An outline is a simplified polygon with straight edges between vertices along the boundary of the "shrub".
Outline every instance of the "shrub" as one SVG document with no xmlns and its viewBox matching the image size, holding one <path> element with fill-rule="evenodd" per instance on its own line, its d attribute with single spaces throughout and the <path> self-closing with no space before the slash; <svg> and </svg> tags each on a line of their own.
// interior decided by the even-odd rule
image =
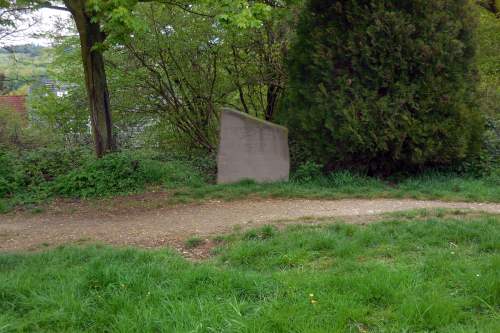
<svg viewBox="0 0 500 333">
<path fill-rule="evenodd" d="M 7 202 L 2 199 L 0 199 L 0 214 L 4 214 L 8 212 L 10 209 L 10 207 Z"/>
<path fill-rule="evenodd" d="M 92 197 L 104 197 L 113 194 L 130 193 L 143 188 L 147 181 L 148 177 L 144 172 L 139 161 L 126 154 L 114 153 L 116 154 L 109 154 L 100 159 L 94 159 L 90 160 L 81 167 L 63 176 L 56 179 L 54 189 L 57 194 L 65 196 L 85 198 Z"/>
<path fill-rule="evenodd" d="M 133 193 L 144 189 L 146 185 L 163 184 L 168 187 L 183 186 L 195 186 L 203 183 L 203 177 L 187 165 L 181 162 L 162 162 L 140 157 L 127 153 L 112 153 L 100 159 L 90 159 L 79 168 L 72 171 L 66 175 L 57 178 L 53 187 L 55 193 L 64 196 L 83 198 L 96 197 L 104 197 L 117 194 Z"/>
<path fill-rule="evenodd" d="M 23 149 L 40 147 L 48 144 L 50 140 L 51 136 L 37 128 L 30 127 L 27 120 L 23 115 L 8 108 L 0 107 L 0 146 L 9 148 L 10 149 Z"/>
<path fill-rule="evenodd" d="M 184 151 L 184 152 L 173 150 L 162 151 L 153 155 L 152 159 L 164 162 L 178 164 L 181 168 L 177 171 L 181 171 L 183 170 L 191 174 L 192 178 L 198 178 L 202 175 L 204 175 L 202 181 L 207 181 L 214 182 L 217 175 L 217 163 L 215 154 L 208 153 L 204 151 L 200 150 Z"/>
<path fill-rule="evenodd" d="M 416 170 L 428 166 L 451 165 L 480 150 L 483 127 L 482 116 L 475 104 L 477 79 L 474 63 L 475 45 L 473 37 L 474 18 L 468 0 L 443 0 L 439 1 L 411 0 L 366 1 L 344 0 L 331 1 L 309 0 L 301 17 L 297 30 L 297 36 L 291 47 L 288 63 L 290 80 L 286 98 L 278 118 L 289 127 L 292 141 L 301 147 L 295 151 L 307 152 L 310 156 L 300 157 L 323 165 L 329 170 L 346 167 L 354 167 L 374 173 L 388 173 L 398 170 Z"/>
<path fill-rule="evenodd" d="M 21 155 L 20 160 L 22 177 L 21 181 L 23 187 L 34 187 L 46 182 L 49 182 L 60 176 L 64 175 L 80 167 L 87 160 L 92 156 L 90 150 L 80 149 L 43 148 L 38 149 L 26 152 Z"/>
<path fill-rule="evenodd" d="M 3 198 L 13 193 L 17 186 L 18 179 L 17 174 L 16 156 L 8 151 L 0 149 L 0 198 Z"/>
<path fill-rule="evenodd" d="M 0 107 L 0 145 L 7 146 L 13 146 L 22 144 L 22 132 L 26 125 L 25 119 L 23 119 L 22 115 L 8 108 Z"/>
<path fill-rule="evenodd" d="M 293 176 L 293 179 L 302 182 L 308 182 L 312 181 L 321 177 L 322 175 L 321 165 L 317 164 L 313 162 L 306 162 L 298 167 Z"/>
</svg>

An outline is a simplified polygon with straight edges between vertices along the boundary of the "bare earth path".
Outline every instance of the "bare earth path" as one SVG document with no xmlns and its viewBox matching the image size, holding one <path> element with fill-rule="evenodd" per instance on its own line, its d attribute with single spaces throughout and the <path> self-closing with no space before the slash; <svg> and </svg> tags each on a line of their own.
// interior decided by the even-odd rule
<svg viewBox="0 0 500 333">
<path fill-rule="evenodd" d="M 287 220 L 291 223 L 305 217 L 314 218 L 335 217 L 344 218 L 354 223 L 361 223 L 373 221 L 375 215 L 412 209 L 435 208 L 466 209 L 500 214 L 500 204 L 447 202 L 431 201 L 380 199 L 372 200 L 339 200 L 335 201 L 319 200 L 262 200 L 226 202 L 213 201 L 201 204 L 180 205 L 167 207 L 139 208 L 130 208 L 130 202 L 111 210 L 108 206 L 76 208 L 56 211 L 52 210 L 39 214 L 19 213 L 8 215 L 0 215 L 0 251 L 39 249 L 48 246 L 76 242 L 95 241 L 118 245 L 133 245 L 145 247 L 160 247 L 168 244 L 175 247 L 191 236 L 206 237 L 231 231 L 235 226 L 252 227 L 273 222 Z"/>
</svg>

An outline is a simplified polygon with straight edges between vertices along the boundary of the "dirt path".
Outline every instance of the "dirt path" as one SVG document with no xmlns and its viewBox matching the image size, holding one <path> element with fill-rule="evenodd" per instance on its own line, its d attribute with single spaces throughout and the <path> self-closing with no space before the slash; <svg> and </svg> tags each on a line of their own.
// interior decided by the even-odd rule
<svg viewBox="0 0 500 333">
<path fill-rule="evenodd" d="M 342 217 L 354 223 L 374 221 L 374 216 L 379 214 L 413 209 L 434 208 L 468 209 L 500 214 L 500 204 L 458 203 L 431 201 L 379 199 L 375 200 L 341 200 L 335 201 L 313 200 L 250 200 L 231 202 L 222 202 L 214 201 L 196 205 L 183 205 L 159 208 L 125 209 L 129 203 L 110 211 L 109 207 L 79 207 L 63 210 L 52 210 L 39 214 L 18 213 L 10 215 L 0 215 L 0 251 L 40 249 L 42 247 L 75 242 L 98 241 L 110 244 L 149 247 L 182 244 L 184 240 L 194 235 L 202 237 L 228 232 L 237 226 L 252 227 L 273 222 L 287 220 L 296 220 L 306 217 L 320 218 L 329 217 Z"/>
</svg>

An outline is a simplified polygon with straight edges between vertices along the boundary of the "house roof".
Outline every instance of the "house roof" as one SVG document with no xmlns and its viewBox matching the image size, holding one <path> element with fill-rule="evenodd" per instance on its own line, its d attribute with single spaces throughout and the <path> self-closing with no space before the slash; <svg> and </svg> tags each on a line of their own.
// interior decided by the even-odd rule
<svg viewBox="0 0 500 333">
<path fill-rule="evenodd" d="M 11 109 L 16 112 L 23 114 L 23 115 L 27 113 L 26 104 L 26 96 L 24 95 L 21 95 L 17 96 L 0 96 L 0 108 L 6 108 Z"/>
</svg>

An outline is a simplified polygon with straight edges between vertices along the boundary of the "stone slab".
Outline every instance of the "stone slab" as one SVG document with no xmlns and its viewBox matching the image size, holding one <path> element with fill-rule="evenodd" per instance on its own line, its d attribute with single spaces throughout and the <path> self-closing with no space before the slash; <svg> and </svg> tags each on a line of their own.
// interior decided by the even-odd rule
<svg viewBox="0 0 500 333">
<path fill-rule="evenodd" d="M 258 182 L 264 182 L 285 181 L 289 179 L 290 163 L 290 158 L 288 142 L 288 132 L 287 128 L 256 118 L 229 108 L 224 108 L 221 113 L 220 140 L 218 154 L 218 170 L 217 183 L 233 183 L 249 179 Z"/>
</svg>

